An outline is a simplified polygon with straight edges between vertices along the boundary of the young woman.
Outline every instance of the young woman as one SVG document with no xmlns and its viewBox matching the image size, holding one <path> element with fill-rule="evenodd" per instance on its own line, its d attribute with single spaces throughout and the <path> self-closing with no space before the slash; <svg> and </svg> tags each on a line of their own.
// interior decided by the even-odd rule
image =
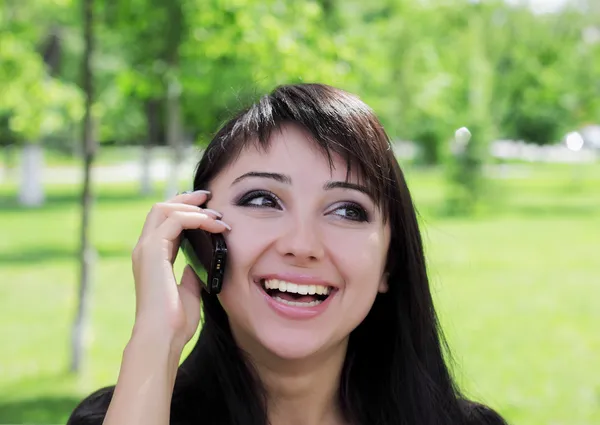
<svg viewBox="0 0 600 425">
<path fill-rule="evenodd" d="M 90 394 L 73 412 L 68 424 L 143 425 L 189 424 L 214 425 L 376 425 L 506 424 L 491 408 L 463 399 L 448 370 L 427 277 L 422 243 L 410 194 L 384 129 L 370 108 L 352 94 L 321 84 L 281 86 L 227 123 L 209 144 L 197 168 L 193 191 L 154 206 L 148 215 L 132 258 L 136 290 L 136 318 L 131 338 L 125 349 L 117 385 Z M 229 251 L 222 292 L 214 296 L 203 290 L 196 274 L 187 266 L 178 286 L 172 268 L 182 230 L 199 228 L 224 235 Z M 195 333 L 202 315 L 203 323 L 199 338 L 190 355 L 178 366 L 183 348 Z"/>
</svg>

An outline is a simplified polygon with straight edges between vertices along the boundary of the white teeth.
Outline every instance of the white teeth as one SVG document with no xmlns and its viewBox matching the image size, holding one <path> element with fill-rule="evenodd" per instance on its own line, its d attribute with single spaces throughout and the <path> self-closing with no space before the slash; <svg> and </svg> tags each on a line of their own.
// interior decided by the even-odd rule
<svg viewBox="0 0 600 425">
<path fill-rule="evenodd" d="M 276 289 L 282 292 L 295 293 L 303 295 L 312 294 L 327 295 L 331 292 L 331 288 L 326 286 L 318 285 L 301 285 L 276 279 L 270 279 L 264 281 L 264 285 L 266 289 Z"/>
<path fill-rule="evenodd" d="M 317 300 L 309 302 L 301 302 L 289 301 L 281 298 L 277 296 L 276 295 L 273 299 L 281 303 L 292 306 L 305 307 L 312 307 L 318 305 L 323 302 L 321 300 Z"/>
</svg>

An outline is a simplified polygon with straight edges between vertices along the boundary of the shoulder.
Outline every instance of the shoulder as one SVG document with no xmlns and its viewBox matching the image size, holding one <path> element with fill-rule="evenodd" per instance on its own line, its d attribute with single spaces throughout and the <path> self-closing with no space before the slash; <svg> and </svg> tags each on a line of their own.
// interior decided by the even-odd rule
<svg viewBox="0 0 600 425">
<path fill-rule="evenodd" d="M 508 425 L 508 423 L 494 410 L 482 404 L 467 400 L 461 400 L 460 404 L 468 425 Z"/>
<path fill-rule="evenodd" d="M 67 425 L 101 425 L 108 409 L 114 390 L 115 386 L 110 386 L 98 390 L 91 394 L 80 402 L 78 406 L 72 412 L 67 422 Z"/>
</svg>

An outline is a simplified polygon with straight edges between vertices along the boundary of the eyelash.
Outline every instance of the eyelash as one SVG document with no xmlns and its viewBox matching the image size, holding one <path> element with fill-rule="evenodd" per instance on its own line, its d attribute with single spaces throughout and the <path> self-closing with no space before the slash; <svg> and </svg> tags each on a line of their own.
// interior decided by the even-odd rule
<svg viewBox="0 0 600 425">
<path fill-rule="evenodd" d="M 262 206 L 250 204 L 250 201 L 260 197 L 264 197 L 269 199 L 274 202 L 278 206 L 280 206 L 281 202 L 279 198 L 271 192 L 262 190 L 255 190 L 246 193 L 237 199 L 235 203 L 238 206 L 253 208 L 274 208 L 269 206 Z M 353 202 L 344 202 L 333 210 L 334 211 L 342 209 L 353 209 L 357 212 L 358 218 L 349 218 L 345 216 L 339 215 L 340 217 L 350 221 L 359 222 L 369 222 L 369 216 L 366 210 L 358 204 Z"/>
<path fill-rule="evenodd" d="M 280 200 L 277 196 L 270 192 L 262 190 L 255 190 L 248 192 L 243 195 L 236 201 L 236 205 L 245 207 L 256 208 L 268 208 L 268 207 L 250 204 L 249 202 L 257 198 L 262 197 L 268 198 L 276 204 L 280 204 Z"/>
<path fill-rule="evenodd" d="M 352 209 L 356 211 L 359 217 L 356 218 L 342 217 L 348 220 L 358 222 L 369 222 L 369 216 L 366 210 L 358 204 L 353 202 L 344 202 L 343 204 L 338 206 L 334 211 L 341 209 Z"/>
</svg>

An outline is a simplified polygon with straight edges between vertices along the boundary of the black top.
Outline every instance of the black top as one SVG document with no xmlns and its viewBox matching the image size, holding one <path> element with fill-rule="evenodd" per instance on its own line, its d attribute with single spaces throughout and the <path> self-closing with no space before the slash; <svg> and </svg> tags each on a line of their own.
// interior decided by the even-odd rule
<svg viewBox="0 0 600 425">
<path fill-rule="evenodd" d="M 66 425 L 102 425 L 106 413 L 114 390 L 114 386 L 110 386 L 98 390 L 87 397 L 78 405 L 72 413 Z M 493 410 L 481 404 L 467 400 L 463 400 L 460 404 L 464 412 L 467 425 L 508 425 L 506 421 L 497 413 Z M 179 422 L 173 417 L 170 425 L 192 425 L 187 423 Z"/>
</svg>

